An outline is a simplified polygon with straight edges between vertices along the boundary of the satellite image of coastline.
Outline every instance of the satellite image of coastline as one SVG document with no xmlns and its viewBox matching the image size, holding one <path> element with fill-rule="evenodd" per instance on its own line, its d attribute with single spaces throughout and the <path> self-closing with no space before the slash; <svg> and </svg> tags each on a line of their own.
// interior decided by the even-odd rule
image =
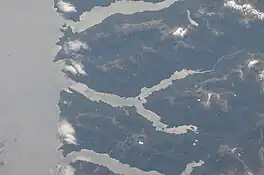
<svg viewBox="0 0 264 175">
<path fill-rule="evenodd" d="M 61 30 L 62 34 L 56 43 L 60 48 L 54 60 L 55 63 L 64 63 L 62 71 L 71 82 L 70 86 L 61 90 L 58 105 L 60 116 L 58 132 L 62 143 L 58 149 L 63 155 L 57 166 L 57 173 L 64 175 L 116 174 L 133 175 L 137 174 L 192 175 L 264 175 L 264 142 L 263 138 L 264 116 L 264 46 L 262 37 L 264 25 L 264 2 L 255 0 L 223 0 L 219 1 L 199 0 L 195 1 L 189 0 L 101 1 L 70 0 L 66 1 L 56 0 L 53 7 L 64 20 Z"/>
<path fill-rule="evenodd" d="M 264 175 L 264 140 L 263 136 L 264 120 L 264 47 L 263 38 L 264 30 L 264 2 L 256 0 L 148 0 L 137 1 L 129 0 L 114 1 L 108 0 L 55 0 L 53 8 L 64 21 L 60 29 L 62 33 L 56 44 L 59 49 L 54 59 L 54 64 L 63 64 L 62 71 L 71 84 L 60 91 L 60 98 L 57 104 L 59 111 L 58 137 L 62 141 L 58 149 L 63 155 L 58 161 L 56 174 L 65 175 L 109 175 L 113 174 L 136 175 Z"/>
</svg>

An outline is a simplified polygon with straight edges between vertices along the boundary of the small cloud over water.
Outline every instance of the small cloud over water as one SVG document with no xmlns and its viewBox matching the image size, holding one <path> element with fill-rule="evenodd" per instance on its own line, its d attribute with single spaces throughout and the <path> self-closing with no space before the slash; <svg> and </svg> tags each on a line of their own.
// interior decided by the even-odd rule
<svg viewBox="0 0 264 175">
<path fill-rule="evenodd" d="M 75 129 L 73 127 L 67 120 L 64 119 L 59 122 L 58 133 L 62 141 L 68 144 L 76 145 L 77 143 L 77 141 L 75 137 Z"/>
</svg>

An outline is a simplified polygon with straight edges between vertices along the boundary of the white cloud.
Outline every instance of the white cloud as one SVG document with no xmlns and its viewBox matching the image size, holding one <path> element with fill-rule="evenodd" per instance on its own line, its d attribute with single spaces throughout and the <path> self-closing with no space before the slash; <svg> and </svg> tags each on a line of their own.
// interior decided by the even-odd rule
<svg viewBox="0 0 264 175">
<path fill-rule="evenodd" d="M 66 13 L 73 12 L 77 12 L 76 8 L 71 4 L 67 2 L 65 2 L 61 0 L 59 0 L 57 3 L 57 8 L 62 12 Z"/>
<path fill-rule="evenodd" d="M 235 10 L 241 13 L 245 16 L 253 18 L 260 20 L 264 20 L 264 13 L 259 11 L 255 9 L 249 4 L 245 4 L 241 5 L 237 4 L 234 0 L 231 0 L 226 2 L 225 1 L 224 6 Z"/>
<path fill-rule="evenodd" d="M 74 175 L 76 170 L 75 171 L 75 167 L 74 169 L 71 165 L 67 165 L 63 167 L 61 167 L 61 169 L 59 171 L 59 175 Z"/>
<path fill-rule="evenodd" d="M 251 68 L 253 67 L 258 63 L 260 62 L 257 60 L 251 60 L 250 62 L 249 60 L 248 67 Z"/>
<path fill-rule="evenodd" d="M 75 137 L 75 131 L 73 127 L 68 121 L 64 119 L 59 122 L 58 132 L 61 139 L 65 142 L 69 144 L 77 145 L 77 141 Z"/>
<path fill-rule="evenodd" d="M 87 49 L 89 48 L 87 44 L 78 40 L 74 40 L 72 41 L 68 41 L 64 46 L 64 50 L 66 51 L 68 50 L 77 52 L 81 49 Z"/>
<path fill-rule="evenodd" d="M 78 73 L 75 67 L 71 65 L 65 65 L 62 70 L 65 72 L 68 72 L 74 75 L 77 75 Z"/>
<path fill-rule="evenodd" d="M 72 63 L 76 70 L 80 75 L 86 75 L 86 73 L 83 66 L 80 62 L 75 62 L 77 63 Z"/>
<path fill-rule="evenodd" d="M 62 68 L 63 72 L 71 73 L 71 74 L 76 76 L 77 75 L 87 75 L 84 69 L 84 67 L 81 62 L 72 60 L 69 61 L 71 62 L 66 63 L 63 68 L 63 70 Z"/>
<path fill-rule="evenodd" d="M 189 29 L 179 27 L 179 28 L 176 29 L 173 33 L 174 36 L 181 37 L 181 38 L 185 36 L 186 34 L 187 36 L 188 30 Z"/>
</svg>

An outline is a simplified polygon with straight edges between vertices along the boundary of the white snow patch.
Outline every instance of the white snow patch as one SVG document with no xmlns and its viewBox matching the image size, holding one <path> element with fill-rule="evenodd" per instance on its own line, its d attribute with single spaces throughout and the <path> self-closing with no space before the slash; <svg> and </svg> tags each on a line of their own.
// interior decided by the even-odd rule
<svg viewBox="0 0 264 175">
<path fill-rule="evenodd" d="M 58 132 L 61 139 L 68 144 L 71 144 L 76 145 L 77 143 L 77 141 L 75 137 L 75 131 L 73 127 L 68 121 L 64 119 L 59 122 Z"/>
</svg>

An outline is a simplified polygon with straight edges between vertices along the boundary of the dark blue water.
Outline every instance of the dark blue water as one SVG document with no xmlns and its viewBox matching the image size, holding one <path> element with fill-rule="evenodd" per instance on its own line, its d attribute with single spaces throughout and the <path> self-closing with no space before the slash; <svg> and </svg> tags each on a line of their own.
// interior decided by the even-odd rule
<svg viewBox="0 0 264 175">
<path fill-rule="evenodd" d="M 113 15 L 101 23 L 80 33 L 72 33 L 70 29 L 64 31 L 65 36 L 57 43 L 61 45 L 68 39 L 78 39 L 87 43 L 91 50 L 82 50 L 77 57 L 82 60 L 88 76 L 70 76 L 73 80 L 87 84 L 91 88 L 97 91 L 117 94 L 121 96 L 134 96 L 138 95 L 142 87 L 150 87 L 167 78 L 176 70 L 185 69 L 210 70 L 220 57 L 242 49 L 244 51 L 232 57 L 225 57 L 217 66 L 214 72 L 190 76 L 182 80 L 174 81 L 171 86 L 148 97 L 145 107 L 162 116 L 162 122 L 173 126 L 194 124 L 199 127 L 199 135 L 191 132 L 181 135 L 174 135 L 158 132 L 152 127 L 151 123 L 136 113 L 135 108 L 114 108 L 106 104 L 93 102 L 78 94 L 69 94 L 62 91 L 59 105 L 61 112 L 61 117 L 67 118 L 76 130 L 77 139 L 81 144 L 77 146 L 64 145 L 62 149 L 65 156 L 73 150 L 91 149 L 99 153 L 107 153 L 112 157 L 132 166 L 147 171 L 156 170 L 167 175 L 181 174 L 188 162 L 201 160 L 205 162 L 204 166 L 195 169 L 193 174 L 212 175 L 219 175 L 223 173 L 232 172 L 239 174 L 248 169 L 257 172 L 262 166 L 259 157 L 259 150 L 263 143 L 260 139 L 260 128 L 264 125 L 259 121 L 263 120 L 259 114 L 263 113 L 264 96 L 261 90 L 261 83 L 256 77 L 259 70 L 251 71 L 247 66 L 247 62 L 250 57 L 249 53 L 256 54 L 259 60 L 263 60 L 263 41 L 262 37 L 264 24 L 260 21 L 251 21 L 248 27 L 238 22 L 241 17 L 238 13 L 221 7 L 222 1 L 199 0 L 195 2 L 189 0 L 177 3 L 166 9 L 155 12 L 144 12 L 131 15 Z M 192 29 L 192 33 L 182 39 L 173 37 L 168 34 L 170 28 L 176 25 L 185 25 L 189 23 L 185 10 L 189 8 L 191 12 L 195 12 L 202 6 L 216 13 L 223 13 L 223 17 L 217 16 L 205 16 L 193 15 L 193 19 L 199 23 L 199 27 Z M 211 106 L 207 109 L 197 101 L 198 97 L 205 103 L 208 92 L 220 94 L 220 99 L 213 98 Z M 238 147 L 241 156 L 237 156 L 236 152 L 228 155 L 228 151 L 219 151 L 222 145 L 227 145 L 231 148 Z M 161 24 L 157 23 L 151 27 L 146 27 L 124 24 L 138 24 L 152 20 L 162 20 Z M 176 46 L 180 40 L 193 46 L 193 49 Z M 225 33 L 221 36 L 216 36 L 208 26 L 208 22 L 213 29 Z M 62 59 L 65 54 L 62 49 L 56 57 L 55 61 Z M 240 70 L 244 72 L 244 80 L 240 80 L 239 73 L 234 71 Z M 70 106 L 62 104 L 63 100 L 72 101 Z M 222 79 L 223 80 L 202 83 L 207 80 Z M 144 139 L 145 144 L 140 146 L 137 142 Z M 199 140 L 196 146 L 191 145 L 195 139 Z M 101 70 L 102 66 L 108 66 L 106 71 Z M 257 69 L 264 69 L 262 64 Z M 75 5 L 83 3 L 74 1 Z M 75 57 L 74 53 L 67 56 Z M 263 8 L 263 4 L 259 3 L 258 5 Z M 103 34 L 99 38 L 98 33 Z M 143 49 L 147 47 L 152 49 Z"/>
</svg>

